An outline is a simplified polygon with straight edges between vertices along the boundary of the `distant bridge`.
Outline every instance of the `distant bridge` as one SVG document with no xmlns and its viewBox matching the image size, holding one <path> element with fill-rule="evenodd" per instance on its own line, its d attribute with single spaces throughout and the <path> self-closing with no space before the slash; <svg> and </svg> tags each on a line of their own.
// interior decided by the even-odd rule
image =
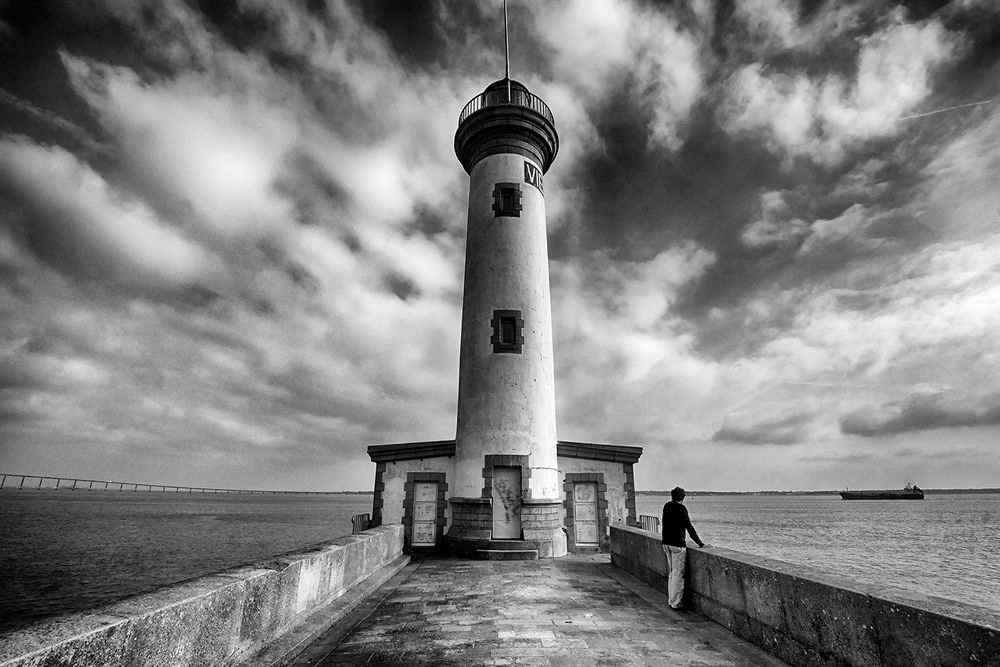
<svg viewBox="0 0 1000 667">
<path fill-rule="evenodd" d="M 219 488 L 123 481 L 83 479 L 70 477 L 28 475 L 12 473 L 0 473 L 0 489 L 48 489 L 129 491 L 166 492 L 282 495 L 331 495 L 344 492 L 320 491 L 295 491 Z"/>
</svg>

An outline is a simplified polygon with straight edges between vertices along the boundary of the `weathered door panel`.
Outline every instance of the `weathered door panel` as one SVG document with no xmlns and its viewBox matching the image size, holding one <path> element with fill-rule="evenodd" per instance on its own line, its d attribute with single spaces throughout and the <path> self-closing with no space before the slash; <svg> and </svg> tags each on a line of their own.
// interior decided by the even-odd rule
<svg viewBox="0 0 1000 667">
<path fill-rule="evenodd" d="M 494 467 L 493 472 L 493 539 L 520 539 L 521 533 L 520 513 L 521 505 L 521 469 L 513 467 Z"/>
<path fill-rule="evenodd" d="M 414 487 L 413 520 L 412 546 L 431 546 L 435 545 L 437 522 L 437 505 L 438 485 L 434 482 L 415 482 Z"/>
<path fill-rule="evenodd" d="M 575 541 L 578 546 L 599 546 L 599 534 L 597 486 L 596 482 L 581 482 L 574 484 L 574 513 Z"/>
</svg>

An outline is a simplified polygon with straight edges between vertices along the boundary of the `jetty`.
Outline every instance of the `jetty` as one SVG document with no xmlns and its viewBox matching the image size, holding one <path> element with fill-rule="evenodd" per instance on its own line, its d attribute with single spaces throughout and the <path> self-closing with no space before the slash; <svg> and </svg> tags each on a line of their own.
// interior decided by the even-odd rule
<svg viewBox="0 0 1000 667">
<path fill-rule="evenodd" d="M 403 524 L 375 527 L 303 550 L 170 586 L 87 611 L 54 618 L 0 636 L 0 667 L 37 667 L 41 665 L 179 667 L 382 664 L 387 665 L 781 665 L 921 665 L 1000 665 L 1000 612 L 892 587 L 864 584 L 819 570 L 720 548 L 689 549 L 685 610 L 677 613 L 666 606 L 666 565 L 657 533 L 623 525 L 610 527 L 610 551 L 533 560 L 498 561 L 404 552 Z"/>
</svg>

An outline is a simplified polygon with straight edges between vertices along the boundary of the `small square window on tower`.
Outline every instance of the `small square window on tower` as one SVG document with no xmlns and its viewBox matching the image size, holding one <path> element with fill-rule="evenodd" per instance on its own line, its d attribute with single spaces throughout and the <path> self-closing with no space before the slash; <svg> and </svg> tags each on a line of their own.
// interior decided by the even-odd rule
<svg viewBox="0 0 1000 667">
<path fill-rule="evenodd" d="M 520 217 L 520 213 L 522 209 L 520 187 L 515 183 L 496 183 L 495 188 L 493 192 L 494 202 L 492 209 L 497 217 L 503 216 Z"/>
<path fill-rule="evenodd" d="M 494 310 L 491 322 L 493 332 L 491 339 L 494 353 L 521 353 L 523 344 L 523 321 L 520 310 Z"/>
</svg>

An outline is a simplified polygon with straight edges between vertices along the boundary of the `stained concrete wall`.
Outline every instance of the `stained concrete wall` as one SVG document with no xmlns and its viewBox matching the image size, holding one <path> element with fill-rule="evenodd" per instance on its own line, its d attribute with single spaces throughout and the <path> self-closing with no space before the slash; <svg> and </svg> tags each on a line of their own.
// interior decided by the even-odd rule
<svg viewBox="0 0 1000 667">
<path fill-rule="evenodd" d="M 1000 665 L 1000 612 L 887 586 L 868 585 L 816 569 L 714 547 L 706 549 L 688 549 L 686 604 L 793 665 L 852 666 L 890 665 L 895 666 Z M 658 535 L 634 528 L 613 525 L 611 543 L 612 563 L 659 589 L 666 592 L 666 566 Z"/>
<path fill-rule="evenodd" d="M 313 613 L 356 591 L 381 573 L 404 564 L 402 526 L 386 525 L 263 562 L 184 582 L 89 611 L 67 615 L 0 636 L 0 664 L 4 667 L 78 666 L 167 667 L 234 665 L 254 658 L 273 643 L 294 632 Z"/>
<path fill-rule="evenodd" d="M 607 512 L 608 524 L 628 524 L 628 497 L 626 486 L 629 481 L 625 473 L 622 463 L 616 462 L 559 457 L 558 462 L 561 482 L 567 473 L 586 473 L 591 472 L 603 474 L 606 486 L 605 497 L 607 501 Z M 564 520 L 566 515 L 565 506 L 562 513 Z"/>
<path fill-rule="evenodd" d="M 455 457 L 434 457 L 430 458 L 395 461 L 386 463 L 382 476 L 382 519 L 383 523 L 402 523 L 403 517 L 403 504 L 405 497 L 405 485 L 408 472 L 444 472 L 449 485 L 455 477 Z M 451 516 L 450 506 L 446 511 L 446 526 L 450 524 Z"/>
</svg>

